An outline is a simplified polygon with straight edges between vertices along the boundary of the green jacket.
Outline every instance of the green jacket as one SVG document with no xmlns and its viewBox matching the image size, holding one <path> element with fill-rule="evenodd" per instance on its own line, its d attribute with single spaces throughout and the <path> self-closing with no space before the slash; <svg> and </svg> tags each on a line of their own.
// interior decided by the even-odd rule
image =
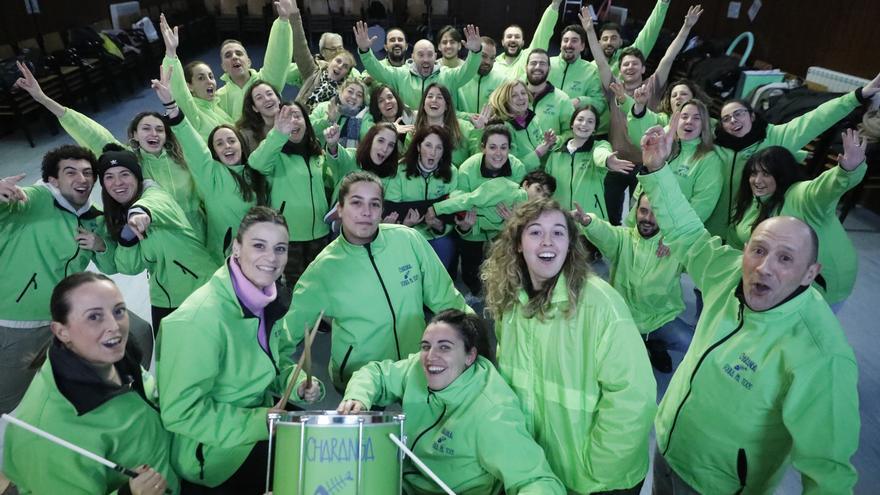
<svg viewBox="0 0 880 495">
<path fill-rule="evenodd" d="M 644 26 L 637 36 L 634 42 L 630 46 L 637 48 L 648 58 L 660 34 L 670 4 L 670 0 L 658 0 Z M 619 77 L 620 63 L 622 49 L 617 49 L 608 62 L 615 77 Z M 595 65 L 595 61 L 590 63 Z"/>
<path fill-rule="evenodd" d="M 741 493 L 773 493 L 789 462 L 800 472 L 805 494 L 851 493 L 857 477 L 850 460 L 859 443 L 859 416 L 856 360 L 837 319 L 816 289 L 809 288 L 778 306 L 764 312 L 754 312 L 741 300 L 742 254 L 709 234 L 681 195 L 671 171 L 665 168 L 639 178 L 648 194 L 665 242 L 703 292 L 704 308 L 689 349 L 671 381 L 655 420 L 658 448 L 672 468 L 695 490 L 705 493 L 735 493 L 745 484 Z"/>
<path fill-rule="evenodd" d="M 658 233 L 647 239 L 642 236 L 635 227 L 614 226 L 592 214 L 593 220 L 582 230 L 588 240 L 595 245 L 610 262 L 610 283 L 626 301 L 638 330 L 644 335 L 658 329 L 665 324 L 675 319 L 685 308 L 679 279 L 684 267 L 676 259 L 670 256 L 658 258 L 656 252 L 663 237 Z"/>
<path fill-rule="evenodd" d="M 559 136 L 571 130 L 571 119 L 574 112 L 574 108 L 570 98 L 566 93 L 549 83 L 546 90 L 535 98 L 532 104 L 543 138 L 543 132 L 551 129 Z"/>
<path fill-rule="evenodd" d="M 534 171 L 541 167 L 541 160 L 534 151 L 543 141 L 543 130 L 541 121 L 533 111 L 529 109 L 524 126 L 513 120 L 507 121 L 506 124 L 511 134 L 510 151 L 510 155 L 516 157 L 523 163 L 526 168 L 526 172 Z"/>
<path fill-rule="evenodd" d="M 59 345 L 53 343 L 48 358 L 35 377 L 14 414 L 17 418 L 131 470 L 146 463 L 162 475 L 172 493 L 179 493 L 179 480 L 170 463 L 172 436 L 163 426 L 157 409 L 140 376 L 132 377 L 132 386 L 124 391 L 101 382 L 85 362 L 67 351 L 68 359 L 59 360 Z M 79 454 L 51 442 L 10 423 L 6 428 L 4 443 L 4 473 L 16 485 L 20 494 L 85 494 L 126 493 L 129 478 Z M 132 358 L 125 371 L 142 372 Z"/>
<path fill-rule="evenodd" d="M 476 242 L 492 240 L 502 229 L 504 220 L 497 212 L 496 207 L 499 203 L 514 204 L 526 201 L 527 193 L 519 186 L 526 173 L 524 165 L 513 155 L 509 155 L 510 175 L 504 175 L 503 169 L 498 177 L 488 177 L 483 174 L 483 153 L 477 153 L 467 160 L 459 169 L 457 191 L 452 193 L 451 197 L 434 205 L 435 211 L 439 214 L 447 214 L 467 211 L 473 208 L 477 208 L 477 222 L 471 230 L 460 234 L 463 239 Z"/>
<path fill-rule="evenodd" d="M 464 65 L 453 69 L 443 67 L 437 62 L 431 75 L 424 77 L 418 73 L 410 59 L 404 67 L 394 67 L 380 63 L 371 50 L 362 53 L 359 49 L 359 54 L 365 70 L 377 81 L 384 83 L 394 88 L 404 103 L 409 107 L 414 109 L 418 107 L 424 92 L 429 84 L 436 82 L 446 86 L 455 99 L 459 89 L 476 76 L 481 62 L 480 52 L 469 52 Z"/>
<path fill-rule="evenodd" d="M 292 57 L 292 32 L 290 23 L 286 20 L 276 19 L 273 23 L 270 30 L 264 58 L 264 66 L 258 71 L 250 68 L 249 78 L 243 87 L 239 87 L 225 72 L 220 78 L 226 83 L 216 91 L 215 98 L 219 100 L 219 107 L 236 122 L 242 115 L 244 97 L 256 80 L 262 80 L 274 87 L 279 94 L 283 91 L 288 68 Z"/>
<path fill-rule="evenodd" d="M 192 95 L 186 83 L 183 68 L 179 59 L 166 56 L 163 60 L 162 69 L 171 68 L 172 72 L 171 87 L 171 92 L 180 110 L 192 123 L 197 130 L 202 139 L 206 141 L 213 129 L 222 124 L 234 125 L 235 121 L 221 106 L 219 99 L 215 94 L 215 98 L 209 101 L 201 98 L 197 98 Z"/>
<path fill-rule="evenodd" d="M 716 132 L 716 148 L 721 161 L 721 170 L 723 179 L 721 193 L 715 208 L 705 223 L 707 228 L 712 235 L 727 236 L 736 193 L 739 189 L 744 167 L 749 158 L 756 152 L 770 146 L 782 146 L 795 153 L 817 136 L 843 118 L 859 105 L 860 90 L 858 97 L 854 91 L 825 103 L 813 110 L 784 124 L 778 125 L 768 124 L 763 135 L 758 134 L 755 142 L 739 150 L 726 147 L 717 139 L 718 133 L 725 132 L 720 130 Z"/>
<path fill-rule="evenodd" d="M 175 471 L 188 481 L 213 488 L 228 479 L 240 466 L 257 442 L 268 439 L 267 411 L 284 391 L 293 370 L 292 357 L 295 347 L 283 318 L 289 307 L 289 293 L 277 283 L 278 296 L 265 310 L 268 352 L 260 346 L 257 336 L 260 321 L 240 301 L 234 290 L 228 266 L 224 265 L 173 313 L 163 319 L 157 359 L 158 380 L 162 420 L 166 428 L 176 434 L 172 460 Z"/>
<path fill-rule="evenodd" d="M 15 321 L 50 321 L 49 304 L 52 291 L 56 284 L 68 275 L 86 270 L 90 261 L 94 261 L 103 273 L 117 273 L 114 261 L 115 245 L 107 235 L 101 211 L 89 204 L 78 211 L 74 210 L 55 188 L 48 184 L 22 187 L 28 199 L 23 205 L 16 202 L 0 204 L 0 259 L 4 260 L 0 275 L 0 320 Z M 105 252 L 99 253 L 79 248 L 75 238 L 79 227 L 98 233 L 103 239 L 107 247 Z"/>
<path fill-rule="evenodd" d="M 808 223 L 817 233 L 819 240 L 819 250 L 818 261 L 822 265 L 821 272 L 814 285 L 822 293 L 830 305 L 845 300 L 851 293 L 855 285 L 858 257 L 852 242 L 837 217 L 836 211 L 838 202 L 842 195 L 860 183 L 866 173 L 867 165 L 863 164 L 850 173 L 838 166 L 826 171 L 814 180 L 797 182 L 786 191 L 781 209 L 777 209 L 771 216 L 783 215 L 796 217 Z M 728 236 L 729 244 L 738 249 L 742 248 L 751 235 L 752 225 L 757 218 L 760 198 L 755 198 L 740 222 L 731 228 L 736 230 Z"/>
<path fill-rule="evenodd" d="M 458 171 L 455 167 L 451 167 L 451 179 L 447 182 L 432 173 L 426 176 L 419 175 L 415 177 L 406 176 L 406 164 L 401 164 L 395 177 L 390 180 L 386 187 L 384 197 L 385 201 L 402 202 L 434 200 L 448 195 L 457 189 L 458 179 Z M 454 226 L 449 224 L 445 225 L 443 232 L 438 233 L 423 222 L 413 227 L 413 228 L 421 233 L 426 239 L 430 240 L 448 235 Z"/>
<path fill-rule="evenodd" d="M 205 233 L 205 214 L 191 175 L 185 163 L 178 163 L 163 149 L 158 156 L 135 149 L 145 179 L 152 179 L 171 195 L 183 211 L 194 231 L 203 241 Z M 122 144 L 105 128 L 90 118 L 68 107 L 64 114 L 59 118 L 59 122 L 68 134 L 80 145 L 89 148 L 97 157 L 102 154 L 104 146 L 109 143 L 119 144 L 129 149 L 130 147 Z M 171 134 L 171 129 L 166 129 L 167 133 Z"/>
<path fill-rule="evenodd" d="M 139 241 L 135 238 L 129 246 L 122 241 L 115 251 L 115 263 L 120 274 L 136 275 L 147 269 L 149 275 L 150 299 L 153 306 L 165 308 L 176 308 L 211 276 L 216 269 L 216 265 L 200 240 L 192 230 L 182 211 L 170 196 L 158 186 L 146 187 L 141 196 L 129 209 L 141 209 L 150 216 L 151 222 L 145 238 Z"/>
<path fill-rule="evenodd" d="M 372 118 L 368 123 L 362 118 L 355 116 L 350 117 L 342 114 L 341 111 L 335 121 L 330 121 L 327 111 L 331 100 L 318 103 L 310 112 L 309 117 L 317 139 L 322 146 L 326 146 L 326 141 L 323 134 L 325 130 L 335 124 L 339 125 L 341 131 L 345 131 L 347 126 L 358 126 L 357 132 L 351 139 L 346 139 L 344 132 L 340 137 L 339 146 L 356 148 L 360 140 L 366 133 L 370 129 L 365 124 L 372 126 Z M 365 95 L 365 104 L 369 103 Z M 359 115 L 364 113 L 362 109 Z"/>
<path fill-rule="evenodd" d="M 172 127 L 180 143 L 191 174 L 201 197 L 204 201 L 207 225 L 205 246 L 218 266 L 228 254 L 240 223 L 247 211 L 256 204 L 256 197 L 251 201 L 243 201 L 237 183 L 232 173 L 243 174 L 244 165 L 228 166 L 214 159 L 206 144 L 186 117 L 181 113 L 180 121 L 172 122 Z"/>
<path fill-rule="evenodd" d="M 580 58 L 571 63 L 567 62 L 560 56 L 550 57 L 550 72 L 547 80 L 554 86 L 568 95 L 570 99 L 579 98 L 579 108 L 589 105 L 594 106 L 600 114 L 606 111 L 607 105 L 601 85 L 601 79 L 595 65 Z"/>
<path fill-rule="evenodd" d="M 505 80 L 510 79 L 525 79 L 525 69 L 527 59 L 533 48 L 538 48 L 547 49 L 559 16 L 558 10 L 553 9 L 551 4 L 544 11 L 536 29 L 531 42 L 528 47 L 524 48 L 515 58 L 511 59 L 505 54 L 504 48 L 499 46 L 500 54 L 496 56 L 493 71 L 498 71 L 500 76 Z"/>
<path fill-rule="evenodd" d="M 480 152 L 480 143 L 483 133 L 482 129 L 476 129 L 469 120 L 458 118 L 458 122 L 462 136 L 462 141 L 458 143 L 453 143 L 452 150 L 452 163 L 454 167 L 458 168 L 469 158 L 475 154 Z M 404 142 L 404 153 L 412 141 L 413 133 L 407 133 Z"/>
<path fill-rule="evenodd" d="M 254 169 L 268 177 L 271 185 L 271 205 L 282 213 L 288 221 L 290 241 L 309 241 L 327 236 L 330 227 L 322 221 L 329 209 L 328 203 L 324 187 L 324 155 L 306 157 L 291 151 L 285 151 L 289 137 L 272 128 L 264 141 L 250 156 L 249 163 Z"/>
<path fill-rule="evenodd" d="M 352 373 L 371 361 L 400 358 L 418 350 L 421 336 L 425 327 L 425 306 L 435 313 L 450 308 L 470 311 L 439 259 L 425 239 L 415 230 L 400 225 L 380 224 L 377 236 L 371 243 L 361 246 L 350 244 L 342 234 L 329 244 L 308 267 L 295 286 L 291 312 L 286 316 L 296 343 L 302 341 L 305 324 L 311 328 L 321 309 L 332 321 L 330 375 L 337 389 L 342 390 Z"/>
<path fill-rule="evenodd" d="M 557 180 L 557 186 L 553 196 L 564 208 L 570 210 L 574 209 L 574 202 L 578 202 L 587 212 L 593 213 L 603 220 L 607 220 L 607 212 L 605 202 L 604 180 L 607 173 L 605 162 L 612 153 L 611 146 L 607 141 L 591 139 L 573 153 L 569 152 L 566 144 L 549 154 L 545 167 L 546 172 Z"/>
<path fill-rule="evenodd" d="M 498 343 L 498 370 L 520 399 L 526 418 L 526 426 L 544 450 L 551 467 L 570 492 L 587 493 L 633 487 L 644 479 L 648 468 L 648 439 L 655 410 L 656 385 L 644 346 L 624 301 L 608 284 L 596 276 L 587 276 L 578 301 L 570 302 L 564 276 L 560 275 L 553 290 L 550 311 L 544 321 L 523 315 L 523 305 L 529 300 L 524 290 L 520 291 L 518 304 L 508 312 L 497 316 L 495 327 Z M 569 319 L 563 313 L 572 302 L 578 306 Z"/>
<path fill-rule="evenodd" d="M 487 75 L 477 75 L 461 87 L 458 92 L 458 103 L 455 110 L 460 113 L 478 114 L 487 103 L 492 92 L 499 86 L 506 81 L 500 70 L 494 70 L 494 68 Z"/>
<path fill-rule="evenodd" d="M 458 495 L 496 495 L 503 487 L 506 494 L 564 494 L 565 490 L 547 463 L 542 450 L 526 430 L 525 421 L 516 396 L 488 360 L 481 356 L 447 387 L 439 391 L 429 390 L 419 354 L 415 353 L 403 360 L 375 362 L 366 365 L 354 374 L 346 390 L 344 400 L 356 399 L 368 407 L 401 403 L 406 417 L 405 425 L 408 447 Z M 441 489 L 413 465 L 406 464 L 403 477 L 406 493 L 441 494 Z"/>
</svg>

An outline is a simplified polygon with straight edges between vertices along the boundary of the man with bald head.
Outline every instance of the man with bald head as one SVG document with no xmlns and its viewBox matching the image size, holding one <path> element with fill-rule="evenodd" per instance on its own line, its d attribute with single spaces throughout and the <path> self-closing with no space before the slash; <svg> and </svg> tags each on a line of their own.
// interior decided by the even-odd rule
<svg viewBox="0 0 880 495">
<path fill-rule="evenodd" d="M 651 203 L 665 243 L 703 292 L 705 304 L 690 347 L 663 397 L 655 421 L 658 449 L 655 459 L 655 494 L 728 493 L 773 493 L 789 463 L 801 474 L 804 493 L 851 493 L 858 476 L 850 461 L 859 444 L 859 420 L 856 361 L 840 325 L 819 291 L 810 286 L 822 267 L 817 263 L 818 241 L 813 228 L 797 218 L 784 216 L 769 218 L 756 227 L 741 253 L 710 235 L 681 192 L 674 175 L 665 165 L 675 130 L 650 129 L 642 140 L 643 161 L 648 171 L 639 179 Z"/>
<path fill-rule="evenodd" d="M 402 67 L 393 67 L 379 63 L 372 51 L 372 40 L 369 35 L 366 23 L 359 21 L 354 27 L 354 33 L 360 57 L 365 69 L 375 80 L 388 85 L 395 89 L 405 104 L 411 108 L 418 108 L 423 93 L 430 84 L 436 82 L 447 87 L 454 98 L 460 88 L 477 75 L 481 61 L 481 42 L 478 28 L 471 25 L 465 27 L 466 46 L 469 51 L 465 64 L 456 68 L 443 68 L 436 58 L 437 53 L 433 43 L 425 39 L 419 40 L 413 45 L 412 58 Z"/>
</svg>

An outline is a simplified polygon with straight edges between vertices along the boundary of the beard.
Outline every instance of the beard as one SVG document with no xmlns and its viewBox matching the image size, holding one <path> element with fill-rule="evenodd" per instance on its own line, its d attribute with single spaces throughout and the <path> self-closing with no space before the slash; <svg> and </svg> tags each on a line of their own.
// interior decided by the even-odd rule
<svg viewBox="0 0 880 495">
<path fill-rule="evenodd" d="M 505 46 L 505 53 L 510 57 L 516 57 L 522 52 L 523 48 L 521 45 L 517 45 L 512 47 L 510 46 Z M 511 50 L 513 50 L 512 54 Z"/>
<path fill-rule="evenodd" d="M 542 84 L 547 81 L 548 76 L 548 72 L 539 75 L 529 72 L 527 75 L 527 80 L 530 85 L 537 86 Z"/>
<path fill-rule="evenodd" d="M 638 222 L 638 229 L 639 233 L 642 237 L 647 239 L 652 237 L 659 232 L 659 228 L 656 223 L 642 222 Z"/>
</svg>

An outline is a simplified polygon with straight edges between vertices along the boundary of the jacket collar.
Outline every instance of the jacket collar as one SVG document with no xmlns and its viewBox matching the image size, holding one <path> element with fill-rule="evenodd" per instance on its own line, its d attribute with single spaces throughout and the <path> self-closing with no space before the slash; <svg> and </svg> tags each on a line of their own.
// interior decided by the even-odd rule
<svg viewBox="0 0 880 495">
<path fill-rule="evenodd" d="M 123 359 L 114 364 L 122 382 L 122 386 L 102 380 L 90 364 L 65 347 L 59 340 L 53 338 L 48 354 L 52 372 L 57 387 L 61 393 L 75 408 L 78 416 L 87 414 L 117 396 L 134 391 L 146 401 L 139 361 L 140 357 L 133 341 L 129 338 Z"/>
<path fill-rule="evenodd" d="M 419 78 L 423 79 L 427 79 L 439 73 L 441 68 L 440 62 L 435 61 L 434 67 L 431 74 L 427 76 L 422 76 L 419 72 L 413 60 L 412 59 L 408 59 L 405 64 L 411 74 Z"/>
<path fill-rule="evenodd" d="M 741 279 L 735 290 L 735 296 L 743 307 L 745 312 L 750 314 L 762 320 L 771 320 L 782 319 L 787 317 L 798 310 L 805 304 L 809 297 L 807 293 L 811 286 L 800 286 L 781 302 L 771 308 L 761 311 L 756 311 L 751 309 L 746 302 L 744 295 L 743 279 Z"/>
<path fill-rule="evenodd" d="M 444 389 L 437 391 L 428 389 L 428 393 L 429 397 L 443 404 L 454 407 L 471 402 L 473 398 L 481 392 L 483 387 L 477 386 L 486 372 L 490 363 L 483 357 L 478 355 L 473 364 L 467 368 L 450 384 Z M 419 366 L 419 372 L 423 372 L 420 361 Z"/>
<path fill-rule="evenodd" d="M 595 140 L 594 135 L 591 135 L 580 147 L 574 150 L 574 153 L 590 152 L 595 144 Z M 568 150 L 566 142 L 566 146 L 564 149 Z M 572 141 L 573 139 L 568 140 Z"/>
<path fill-rule="evenodd" d="M 731 149 L 735 151 L 740 151 L 754 144 L 762 141 L 766 138 L 768 123 L 759 116 L 756 115 L 750 131 L 744 137 L 736 137 L 724 131 L 720 119 L 717 125 L 715 132 L 715 145 Z"/>
<path fill-rule="evenodd" d="M 567 280 L 564 273 L 560 272 L 558 276 L 551 295 L 550 301 L 551 305 L 556 305 L 562 303 L 568 303 L 569 299 L 567 288 Z M 518 301 L 524 306 L 529 302 L 529 295 L 525 288 L 520 288 L 518 295 Z M 528 277 L 527 272 L 524 276 Z"/>
<path fill-rule="evenodd" d="M 365 248 L 369 247 L 369 250 L 373 253 L 377 253 L 384 249 L 387 243 L 387 234 L 384 232 L 389 228 L 393 228 L 395 227 L 380 223 L 376 235 L 372 241 L 364 245 L 356 245 L 349 242 L 345 237 L 344 233 L 340 234 L 335 242 L 338 242 L 346 253 L 363 253 Z"/>
<path fill-rule="evenodd" d="M 538 103 L 545 97 L 550 94 L 554 93 L 555 87 L 547 80 L 543 91 L 533 96 L 533 107 L 537 107 Z"/>
<path fill-rule="evenodd" d="M 511 164 L 509 158 L 500 169 L 494 170 L 489 169 L 485 164 L 485 156 L 484 153 L 481 157 L 480 173 L 482 177 L 487 178 L 508 177 L 512 176 L 512 169 Z"/>
<path fill-rule="evenodd" d="M 82 219 L 93 219 L 103 214 L 92 204 L 91 200 L 85 205 L 77 209 L 66 199 L 56 187 L 49 183 L 43 182 L 40 186 L 45 187 L 52 194 L 56 208 L 69 212 Z"/>
<path fill-rule="evenodd" d="M 516 118 L 511 118 L 510 123 L 514 128 L 516 130 L 522 130 L 526 129 L 531 122 L 535 116 L 535 113 L 532 108 L 528 108 L 527 112 L 524 125 L 520 125 Z"/>
<path fill-rule="evenodd" d="M 286 314 L 289 309 L 292 295 L 290 290 L 283 284 L 277 281 L 275 283 L 277 294 L 276 298 L 267 305 L 264 310 L 264 316 L 266 320 L 265 328 L 269 331 L 275 322 Z M 240 310 L 240 315 L 244 318 L 257 318 L 244 304 L 235 292 L 229 271 L 228 263 L 232 262 L 231 257 L 225 261 L 222 271 L 216 272 L 215 276 L 221 284 L 222 290 L 226 292 L 227 299 L 235 300 Z"/>
</svg>

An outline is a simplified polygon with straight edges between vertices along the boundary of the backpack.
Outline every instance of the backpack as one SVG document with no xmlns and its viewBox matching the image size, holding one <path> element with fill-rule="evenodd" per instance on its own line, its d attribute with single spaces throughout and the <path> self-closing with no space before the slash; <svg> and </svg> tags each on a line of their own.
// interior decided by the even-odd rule
<svg viewBox="0 0 880 495">
<path fill-rule="evenodd" d="M 742 69 L 737 58 L 727 55 L 722 55 L 713 57 L 704 58 L 693 63 L 687 77 L 705 89 L 709 93 L 725 98 L 731 95 L 736 88 Z"/>
</svg>

